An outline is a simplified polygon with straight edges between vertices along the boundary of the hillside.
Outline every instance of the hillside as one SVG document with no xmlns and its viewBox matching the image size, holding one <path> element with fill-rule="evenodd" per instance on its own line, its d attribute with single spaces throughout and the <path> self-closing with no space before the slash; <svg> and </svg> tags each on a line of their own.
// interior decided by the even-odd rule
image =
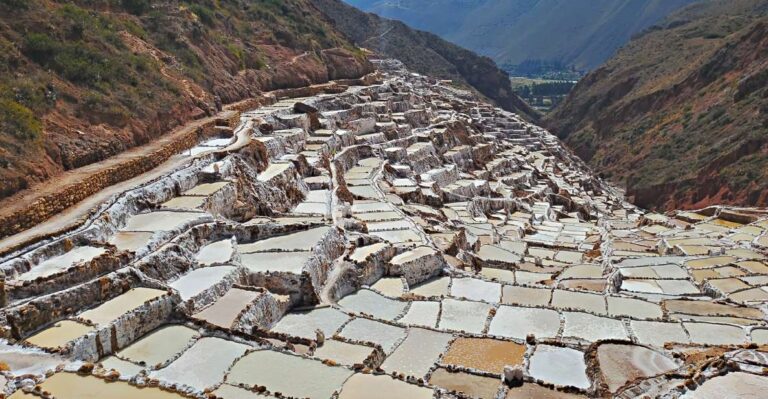
<svg viewBox="0 0 768 399">
<path fill-rule="evenodd" d="M 413 71 L 445 79 L 451 79 L 466 86 L 472 87 L 504 109 L 518 113 L 532 120 L 538 119 L 537 113 L 513 93 L 507 73 L 498 68 L 491 59 L 479 56 L 472 52 L 448 42 L 431 33 L 414 30 L 401 22 L 385 19 L 372 14 L 365 13 L 338 0 L 313 0 L 317 7 L 328 16 L 339 30 L 345 34 L 357 45 L 377 52 L 387 57 L 399 59 Z"/>
<path fill-rule="evenodd" d="M 661 20 L 671 12 L 696 0 L 439 0 L 347 0 L 351 4 L 384 17 L 400 20 L 415 28 L 432 32 L 450 41 L 489 57 L 509 70 L 524 71 L 541 62 L 575 67 L 581 70 L 591 70 L 604 62 L 620 47 L 630 40 L 632 35 Z"/>
<path fill-rule="evenodd" d="M 220 105 L 246 99 L 261 91 L 319 83 L 338 78 L 356 77 L 373 70 L 362 54 L 329 24 L 321 13 L 307 0 L 194 0 L 190 1 L 106 0 L 0 0 L 0 198 L 6 197 L 67 170 L 94 163 L 151 140 L 190 120 L 213 114 Z"/>
<path fill-rule="evenodd" d="M 738 0 L 734 1 L 713 1 L 693 6 L 670 17 L 662 26 L 656 27 L 630 43 L 603 66 L 586 76 L 574 89 L 564 103 L 545 122 L 601 174 L 627 187 L 629 197 L 641 206 L 662 208 L 683 207 L 700 207 L 714 202 L 747 205 L 768 205 L 768 51 L 768 0 Z"/>
</svg>

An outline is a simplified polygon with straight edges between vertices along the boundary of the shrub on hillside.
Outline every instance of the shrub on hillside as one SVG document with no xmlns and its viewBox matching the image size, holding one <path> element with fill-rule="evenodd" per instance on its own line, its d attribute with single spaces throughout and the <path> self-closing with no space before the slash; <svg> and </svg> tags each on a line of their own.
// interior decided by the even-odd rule
<svg viewBox="0 0 768 399">
<path fill-rule="evenodd" d="M 39 119 L 37 119 L 32 111 L 28 108 L 12 99 L 0 98 L 0 132 L 4 133 L 23 140 L 33 140 L 38 138 L 42 132 L 42 125 Z"/>
</svg>

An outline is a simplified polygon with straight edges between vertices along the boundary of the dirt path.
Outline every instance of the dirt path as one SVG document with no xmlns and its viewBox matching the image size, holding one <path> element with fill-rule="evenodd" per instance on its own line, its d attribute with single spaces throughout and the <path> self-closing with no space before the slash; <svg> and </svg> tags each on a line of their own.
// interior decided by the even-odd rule
<svg viewBox="0 0 768 399">
<path fill-rule="evenodd" d="M 63 173 L 18 194 L 0 201 L 0 218 L 22 210 L 31 204 L 49 195 L 62 192 L 66 187 L 76 184 L 90 176 L 106 169 L 117 167 L 133 160 L 148 156 L 181 137 L 198 128 L 215 120 L 216 116 L 194 121 L 146 145 L 137 147 L 102 161 Z M 48 234 L 68 230 L 83 223 L 94 208 L 114 195 L 127 190 L 147 183 L 191 161 L 192 157 L 180 155 L 174 155 L 154 169 L 129 179 L 103 189 L 79 202 L 75 205 L 28 229 L 0 240 L 0 254 L 38 237 Z"/>
</svg>

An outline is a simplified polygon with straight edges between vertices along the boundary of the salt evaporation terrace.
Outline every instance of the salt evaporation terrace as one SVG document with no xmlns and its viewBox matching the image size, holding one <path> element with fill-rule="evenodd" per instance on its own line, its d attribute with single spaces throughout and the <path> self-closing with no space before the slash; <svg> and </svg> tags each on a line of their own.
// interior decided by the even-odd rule
<svg viewBox="0 0 768 399">
<path fill-rule="evenodd" d="M 768 326 L 765 321 L 768 299 L 768 214 L 765 210 L 713 207 L 693 212 L 648 213 L 622 200 L 621 194 L 595 177 L 549 133 L 445 83 L 407 72 L 396 61 L 380 61 L 380 82 L 305 98 L 284 99 L 243 114 L 234 138 L 209 141 L 187 153 L 190 162 L 170 174 L 116 196 L 78 230 L 31 245 L 3 259 L 0 365 L 2 391 L 11 398 L 343 398 L 507 398 L 654 397 L 681 398 L 765 397 L 768 387 Z"/>
</svg>

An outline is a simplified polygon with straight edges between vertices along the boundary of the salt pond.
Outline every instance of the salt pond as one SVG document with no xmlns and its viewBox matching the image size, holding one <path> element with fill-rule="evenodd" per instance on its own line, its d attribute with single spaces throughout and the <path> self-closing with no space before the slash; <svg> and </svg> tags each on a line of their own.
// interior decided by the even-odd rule
<svg viewBox="0 0 768 399">
<path fill-rule="evenodd" d="M 484 329 L 488 316 L 492 306 L 481 302 L 462 301 L 451 299 L 446 299 L 442 301 L 442 311 L 438 327 L 442 329 L 460 331 L 464 331 L 472 333 L 481 333 Z"/>
<path fill-rule="evenodd" d="M 533 355 L 530 360 L 529 372 L 532 377 L 550 383 L 561 386 L 571 386 L 584 389 L 590 387 L 590 382 L 586 374 L 586 366 L 583 353 L 573 349 L 548 345 L 538 345 L 535 350 Z"/>
<path fill-rule="evenodd" d="M 250 353 L 235 363 L 227 377 L 227 381 L 232 384 L 252 387 L 257 385 L 264 386 L 272 392 L 278 392 L 288 396 L 316 399 L 326 399 L 332 396 L 334 392 L 340 390 L 344 382 L 352 375 L 352 371 L 347 368 L 327 366 L 320 362 L 281 352 L 265 350 Z M 295 373 L 300 369 L 300 376 Z"/>
<path fill-rule="evenodd" d="M 408 336 L 384 362 L 381 367 L 389 373 L 393 372 L 402 373 L 408 376 L 413 376 L 419 378 L 423 378 L 445 350 L 452 337 L 450 334 L 442 333 L 423 329 L 413 328 L 408 331 Z"/>
<path fill-rule="evenodd" d="M 83 246 L 81 247 L 76 247 L 69 251 L 61 255 L 53 257 L 33 266 L 30 270 L 18 276 L 18 280 L 25 281 L 31 281 L 40 278 L 46 277 L 64 271 L 77 264 L 89 261 L 107 252 L 104 248 L 98 247 Z"/>
<path fill-rule="evenodd" d="M 159 370 L 150 373 L 150 377 L 159 379 L 174 383 L 183 384 L 201 390 L 212 387 L 221 382 L 235 359 L 243 355 L 249 347 L 243 344 L 237 343 L 219 338 L 211 337 L 206 337 L 200 339 L 169 365 Z"/>
</svg>

